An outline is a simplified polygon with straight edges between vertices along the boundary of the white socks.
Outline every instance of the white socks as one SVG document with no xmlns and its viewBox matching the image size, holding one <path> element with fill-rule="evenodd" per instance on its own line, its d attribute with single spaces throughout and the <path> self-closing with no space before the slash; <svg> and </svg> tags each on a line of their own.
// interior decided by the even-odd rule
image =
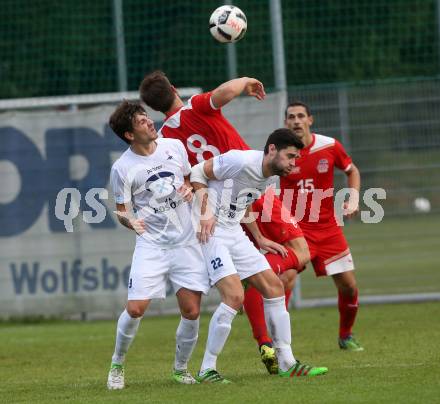
<svg viewBox="0 0 440 404">
<path fill-rule="evenodd" d="M 176 332 L 176 349 L 174 369 L 177 370 L 187 370 L 187 365 L 195 346 L 198 338 L 199 322 L 199 317 L 195 320 L 191 320 L 181 317 L 181 320 Z"/>
<path fill-rule="evenodd" d="M 222 350 L 229 335 L 231 328 L 231 324 L 237 313 L 237 311 L 222 302 L 217 308 L 210 321 L 207 343 L 204 356 L 201 367 L 200 373 L 203 373 L 207 369 L 216 369 L 216 363 L 217 357 Z"/>
<path fill-rule="evenodd" d="M 174 366 L 176 370 L 183 370 L 187 369 L 187 364 L 195 346 L 198 338 L 199 319 L 193 320 L 189 320 L 182 317 L 176 332 L 176 349 L 175 364 Z M 112 359 L 112 363 L 122 365 L 124 362 L 126 354 L 137 332 L 141 319 L 142 318 L 132 318 L 125 309 L 120 316 L 117 325 L 117 329 L 115 349 Z"/>
<path fill-rule="evenodd" d="M 279 367 L 282 371 L 286 371 L 296 363 L 296 361 L 293 355 L 291 347 L 291 332 L 290 317 L 285 306 L 285 298 L 283 295 L 282 297 L 267 299 L 263 297 L 265 319 L 270 333 L 273 340 L 273 343 L 277 356 Z"/>
<path fill-rule="evenodd" d="M 132 318 L 125 309 L 121 314 L 118 321 L 117 325 L 117 329 L 115 349 L 114 353 L 112 357 L 112 363 L 122 365 L 129 347 L 135 336 L 137 332 L 140 322 L 141 318 Z"/>
</svg>

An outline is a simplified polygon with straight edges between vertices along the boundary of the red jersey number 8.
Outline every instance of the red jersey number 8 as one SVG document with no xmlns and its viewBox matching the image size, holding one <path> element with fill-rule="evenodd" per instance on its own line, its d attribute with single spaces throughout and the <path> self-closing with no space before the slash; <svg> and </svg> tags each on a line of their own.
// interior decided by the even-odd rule
<svg viewBox="0 0 440 404">
<path fill-rule="evenodd" d="M 214 157 L 220 154 L 219 149 L 212 145 L 209 145 L 204 137 L 198 134 L 194 134 L 187 138 L 187 148 L 192 152 L 196 154 L 196 158 L 199 163 L 205 161 L 203 154 L 205 152 L 210 152 Z M 196 146 L 195 142 L 199 143 L 201 145 Z"/>
</svg>

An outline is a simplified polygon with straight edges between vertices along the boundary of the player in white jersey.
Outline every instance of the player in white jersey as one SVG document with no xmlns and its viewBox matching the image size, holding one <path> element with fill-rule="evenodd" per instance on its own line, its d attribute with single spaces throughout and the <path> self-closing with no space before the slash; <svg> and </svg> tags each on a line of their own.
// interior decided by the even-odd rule
<svg viewBox="0 0 440 404">
<path fill-rule="evenodd" d="M 320 375 L 328 372 L 326 367 L 314 367 L 301 364 L 294 358 L 291 347 L 291 334 L 290 317 L 285 305 L 283 284 L 270 268 L 269 263 L 250 241 L 240 226 L 240 221 L 244 221 L 261 248 L 275 250 L 282 254 L 286 254 L 286 248 L 262 236 L 255 221 L 251 217 L 250 207 L 253 201 L 259 198 L 269 184 L 275 181 L 275 176 L 288 175 L 294 166 L 294 161 L 303 145 L 300 139 L 288 129 L 278 129 L 269 136 L 264 152 L 251 150 L 233 150 L 196 165 L 192 168 L 191 181 L 196 191 L 200 214 L 200 226 L 198 235 L 209 271 L 211 283 L 216 285 L 223 300 L 214 313 L 210 322 L 207 344 L 201 368 L 198 377 L 199 381 L 226 381 L 216 370 L 216 360 L 226 341 L 231 329 L 231 324 L 244 299 L 243 289 L 240 280 L 246 279 L 263 294 L 265 316 L 271 333 L 279 364 L 278 374 L 283 377 Z"/>
<path fill-rule="evenodd" d="M 189 384 L 198 383 L 187 370 L 187 364 L 197 341 L 199 325 L 199 318 L 201 294 L 209 292 L 209 280 L 201 249 L 191 221 L 191 211 L 189 203 L 192 198 L 192 190 L 189 182 L 190 166 L 185 148 L 179 140 L 158 138 L 153 122 L 138 103 L 124 102 L 115 110 L 110 119 L 110 125 L 114 132 L 130 146 L 112 166 L 110 181 L 115 195 L 118 218 L 122 224 L 137 233 L 135 250 L 133 256 L 128 286 L 128 299 L 126 308 L 119 318 L 117 326 L 116 343 L 107 383 L 108 389 L 122 389 L 124 385 L 124 362 L 127 351 L 136 334 L 141 319 L 151 300 L 166 297 L 166 279 L 170 280 L 176 294 L 181 313 L 181 320 L 176 333 L 176 349 L 173 379 L 180 383 Z"/>
</svg>

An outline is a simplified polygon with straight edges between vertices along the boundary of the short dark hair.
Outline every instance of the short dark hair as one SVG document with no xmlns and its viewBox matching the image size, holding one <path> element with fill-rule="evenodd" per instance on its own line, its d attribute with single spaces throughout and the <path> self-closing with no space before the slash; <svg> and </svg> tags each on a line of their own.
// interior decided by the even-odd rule
<svg viewBox="0 0 440 404">
<path fill-rule="evenodd" d="M 140 93 L 140 98 L 144 101 L 146 105 L 157 111 L 164 113 L 171 109 L 175 98 L 175 92 L 169 80 L 164 72 L 157 70 L 145 76 L 140 85 L 139 91 Z"/>
<path fill-rule="evenodd" d="M 134 119 L 137 114 L 146 114 L 145 110 L 139 102 L 131 102 L 125 99 L 116 109 L 111 115 L 109 120 L 109 124 L 111 128 L 115 133 L 119 137 L 125 142 L 129 144 L 132 143 L 123 135 L 127 132 L 132 132 Z"/>
<path fill-rule="evenodd" d="M 295 100 L 290 102 L 289 103 L 285 110 L 285 119 L 287 119 L 287 114 L 288 108 L 297 106 L 301 106 L 304 107 L 308 116 L 311 116 L 312 114 L 310 107 L 305 103 L 301 101 Z"/>
<path fill-rule="evenodd" d="M 266 144 L 264 148 L 264 154 L 268 154 L 269 146 L 270 144 L 274 144 L 277 150 L 277 152 L 290 146 L 294 146 L 298 149 L 303 149 L 304 145 L 299 137 L 289 129 L 285 128 L 279 128 L 270 134 L 267 140 Z"/>
</svg>

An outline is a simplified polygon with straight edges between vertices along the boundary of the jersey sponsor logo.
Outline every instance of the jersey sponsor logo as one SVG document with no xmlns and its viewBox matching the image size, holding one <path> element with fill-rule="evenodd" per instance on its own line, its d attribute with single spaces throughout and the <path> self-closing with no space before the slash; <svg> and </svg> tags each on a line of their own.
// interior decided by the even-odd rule
<svg viewBox="0 0 440 404">
<path fill-rule="evenodd" d="M 151 192 L 153 194 L 148 205 L 153 209 L 155 214 L 168 212 L 172 209 L 175 209 L 183 203 L 182 199 L 177 198 L 177 191 L 174 185 L 175 175 L 170 172 L 159 172 L 148 178 L 145 185 L 147 191 Z M 169 218 L 175 225 L 179 225 L 173 222 L 178 219 L 177 218 L 173 221 L 171 217 Z"/>
<path fill-rule="evenodd" d="M 162 198 L 167 197 L 171 197 L 175 195 L 176 189 L 174 185 L 175 175 L 170 172 L 160 172 L 153 175 L 146 180 L 145 186 L 146 190 L 151 192 L 158 201 Z"/>
<path fill-rule="evenodd" d="M 327 159 L 320 159 L 317 166 L 317 171 L 320 173 L 324 173 L 328 172 L 329 167 L 329 163 Z"/>
<path fill-rule="evenodd" d="M 239 210 L 241 211 L 244 210 L 250 205 L 257 199 L 258 199 L 261 194 L 261 193 L 256 196 L 255 196 L 251 193 L 246 194 L 248 195 L 243 195 L 238 197 L 235 202 L 236 203 L 231 203 L 229 206 L 229 212 L 227 208 L 221 207 L 220 206 L 220 210 L 222 210 L 226 212 L 228 218 L 233 219 L 236 217 L 236 211 Z"/>
<path fill-rule="evenodd" d="M 158 165 L 160 166 L 153 167 L 150 169 L 148 169 L 146 170 L 147 174 L 150 174 L 155 171 L 161 170 L 163 166 L 162 165 Z"/>
</svg>

